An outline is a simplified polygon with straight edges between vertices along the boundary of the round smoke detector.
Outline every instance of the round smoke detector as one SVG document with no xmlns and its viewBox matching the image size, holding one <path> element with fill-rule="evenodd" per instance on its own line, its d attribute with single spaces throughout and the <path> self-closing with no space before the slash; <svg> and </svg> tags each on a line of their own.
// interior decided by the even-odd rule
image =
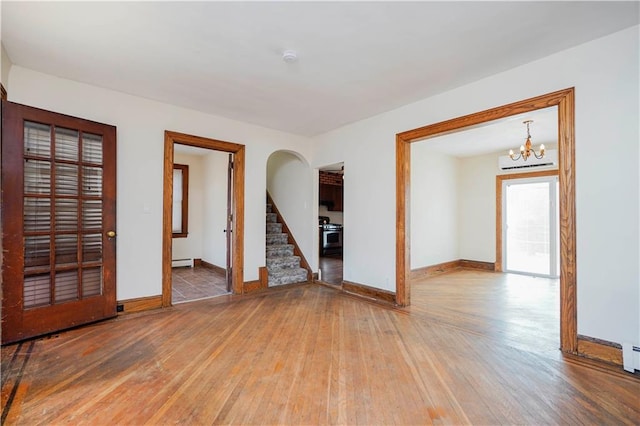
<svg viewBox="0 0 640 426">
<path fill-rule="evenodd" d="M 288 63 L 292 63 L 296 61 L 298 57 L 296 52 L 292 50 L 285 50 L 282 57 L 284 61 Z"/>
</svg>

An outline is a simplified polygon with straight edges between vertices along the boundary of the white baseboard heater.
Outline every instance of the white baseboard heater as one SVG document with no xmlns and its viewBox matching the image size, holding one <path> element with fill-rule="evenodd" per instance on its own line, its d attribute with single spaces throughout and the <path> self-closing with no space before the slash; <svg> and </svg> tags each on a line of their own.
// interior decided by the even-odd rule
<svg viewBox="0 0 640 426">
<path fill-rule="evenodd" d="M 178 259 L 172 260 L 172 268 L 179 267 L 193 267 L 194 265 L 193 258 L 190 258 L 186 259 Z"/>
<path fill-rule="evenodd" d="M 640 347 L 636 346 L 626 342 L 622 344 L 623 352 L 623 366 L 625 370 L 634 373 L 634 370 L 640 370 Z"/>
</svg>

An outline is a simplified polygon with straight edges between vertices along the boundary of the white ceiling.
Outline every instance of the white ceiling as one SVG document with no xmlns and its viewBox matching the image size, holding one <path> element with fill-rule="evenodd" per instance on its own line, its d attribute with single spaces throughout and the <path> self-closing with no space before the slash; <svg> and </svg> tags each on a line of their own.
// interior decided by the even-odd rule
<svg viewBox="0 0 640 426">
<path fill-rule="evenodd" d="M 519 147 L 525 143 L 527 132 L 526 126 L 523 122 L 531 119 L 530 127 L 531 141 L 537 151 L 540 144 L 545 144 L 546 147 L 555 148 L 558 142 L 558 117 L 557 106 L 543 109 L 512 116 L 507 118 L 486 123 L 441 136 L 430 138 L 424 142 L 428 144 L 427 149 L 458 157 L 469 157 L 503 151 L 505 156 L 511 148 L 516 152 L 520 151 Z"/>
<path fill-rule="evenodd" d="M 58 76 L 301 135 L 312 136 L 482 78 L 639 23 L 639 3 L 635 1 L 617 2 L 478 2 L 60 2 L 15 2 L 1 1 L 3 44 L 13 64 Z M 285 63 L 281 56 L 285 49 L 296 49 L 299 57 L 296 63 Z"/>
</svg>

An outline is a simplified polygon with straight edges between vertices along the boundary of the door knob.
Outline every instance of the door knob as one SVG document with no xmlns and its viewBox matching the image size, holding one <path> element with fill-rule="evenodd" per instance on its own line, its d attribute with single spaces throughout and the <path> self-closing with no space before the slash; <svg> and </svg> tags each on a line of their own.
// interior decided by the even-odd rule
<svg viewBox="0 0 640 426">
<path fill-rule="evenodd" d="M 107 235 L 108 238 L 112 238 L 116 236 L 116 232 L 111 230 L 112 231 L 107 231 L 106 235 Z"/>
</svg>

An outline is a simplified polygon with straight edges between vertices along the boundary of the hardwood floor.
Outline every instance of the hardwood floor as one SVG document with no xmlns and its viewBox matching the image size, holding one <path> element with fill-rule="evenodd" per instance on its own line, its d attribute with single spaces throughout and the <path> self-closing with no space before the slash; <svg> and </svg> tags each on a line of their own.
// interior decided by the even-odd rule
<svg viewBox="0 0 640 426">
<path fill-rule="evenodd" d="M 227 294 L 226 281 L 225 274 L 213 269 L 200 266 L 191 267 L 172 268 L 172 303 L 179 303 Z"/>
<path fill-rule="evenodd" d="M 323 256 L 319 257 L 319 267 L 322 271 L 322 281 L 332 284 L 337 285 L 341 285 L 343 280 L 343 261 L 341 253 L 340 255 Z"/>
<path fill-rule="evenodd" d="M 410 309 L 384 307 L 317 284 L 305 284 L 270 289 L 243 296 L 226 296 L 178 305 L 167 309 L 130 315 L 2 349 L 2 421 L 8 424 L 363 424 L 640 424 L 640 380 L 634 376 L 602 365 L 529 349 L 535 339 L 523 344 L 515 337 L 529 334 L 535 327 L 536 310 L 520 309 L 511 302 L 522 292 L 500 291 L 512 277 L 494 284 L 482 273 L 462 271 L 437 277 L 414 285 Z M 452 291 L 456 285 L 465 291 Z"/>
</svg>

